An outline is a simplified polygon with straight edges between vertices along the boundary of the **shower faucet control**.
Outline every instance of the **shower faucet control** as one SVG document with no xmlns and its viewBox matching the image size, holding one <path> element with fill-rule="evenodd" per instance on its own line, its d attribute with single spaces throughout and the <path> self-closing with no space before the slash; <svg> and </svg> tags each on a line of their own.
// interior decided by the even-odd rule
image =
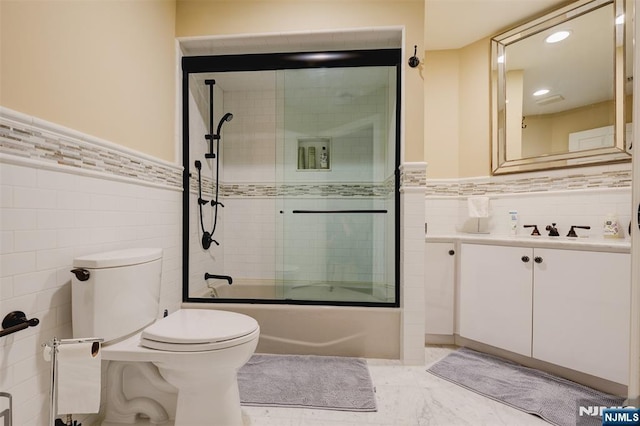
<svg viewBox="0 0 640 426">
<path fill-rule="evenodd" d="M 220 246 L 218 242 L 212 238 L 212 234 L 209 232 L 205 231 L 203 234 L 201 244 L 202 242 L 203 249 L 208 250 L 206 249 L 210 249 L 211 243 L 215 243 L 217 247 L 218 246 Z"/>
</svg>

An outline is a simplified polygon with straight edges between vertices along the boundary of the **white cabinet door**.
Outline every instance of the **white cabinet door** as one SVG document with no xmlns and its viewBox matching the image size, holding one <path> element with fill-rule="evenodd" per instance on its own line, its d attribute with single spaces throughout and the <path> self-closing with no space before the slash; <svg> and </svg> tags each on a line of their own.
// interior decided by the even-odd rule
<svg viewBox="0 0 640 426">
<path fill-rule="evenodd" d="M 532 318 L 532 249 L 526 248 L 467 244 L 461 244 L 460 257 L 460 335 L 464 337 L 527 356 L 531 356 Z"/>
<path fill-rule="evenodd" d="M 425 250 L 425 334 L 454 335 L 454 289 L 455 267 L 455 243 L 426 243 Z"/>
<path fill-rule="evenodd" d="M 624 384 L 628 382 L 628 369 L 630 306 L 629 298 L 630 288 L 630 254 L 548 249 L 535 249 L 534 256 L 539 257 L 542 263 L 535 263 L 534 274 L 533 333 L 533 357 L 542 360 Z"/>
</svg>

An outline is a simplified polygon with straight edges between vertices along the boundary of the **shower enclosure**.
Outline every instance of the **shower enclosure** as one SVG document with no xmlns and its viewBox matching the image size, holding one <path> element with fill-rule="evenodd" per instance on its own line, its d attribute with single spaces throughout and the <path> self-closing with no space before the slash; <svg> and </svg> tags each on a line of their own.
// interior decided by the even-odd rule
<svg viewBox="0 0 640 426">
<path fill-rule="evenodd" d="M 232 302 L 388 306 L 398 306 L 399 254 L 399 84 L 400 51 L 396 49 L 354 51 L 183 57 L 183 98 L 184 228 L 183 300 L 197 302 Z M 210 123 L 222 122 L 231 113 L 234 120 L 226 121 L 215 137 L 220 149 L 212 156 Z M 214 243 L 203 247 L 203 233 L 215 224 L 215 235 L 210 236 Z"/>
</svg>

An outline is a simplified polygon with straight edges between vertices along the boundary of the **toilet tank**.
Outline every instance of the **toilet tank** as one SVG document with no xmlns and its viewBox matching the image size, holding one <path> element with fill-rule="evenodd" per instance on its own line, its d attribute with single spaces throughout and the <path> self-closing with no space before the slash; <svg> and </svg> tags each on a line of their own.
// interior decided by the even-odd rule
<svg viewBox="0 0 640 426">
<path fill-rule="evenodd" d="M 162 248 L 137 248 L 93 254 L 76 258 L 73 263 L 72 278 L 72 322 L 74 338 L 95 337 L 103 338 L 107 342 L 128 336 L 144 328 L 158 317 L 161 276 Z"/>
</svg>

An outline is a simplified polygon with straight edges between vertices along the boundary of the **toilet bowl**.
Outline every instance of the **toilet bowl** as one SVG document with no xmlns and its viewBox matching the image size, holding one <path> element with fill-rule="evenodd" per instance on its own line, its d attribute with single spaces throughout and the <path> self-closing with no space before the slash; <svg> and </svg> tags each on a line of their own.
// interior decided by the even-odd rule
<svg viewBox="0 0 640 426">
<path fill-rule="evenodd" d="M 259 324 L 251 317 L 238 313 L 206 309 L 180 309 L 158 321 L 161 260 L 161 249 L 132 249 L 83 257 L 75 259 L 72 282 L 72 318 L 74 337 L 104 337 L 102 359 L 108 361 L 105 418 L 104 424 L 134 424 L 141 417 L 150 419 L 144 424 L 163 424 L 173 418 L 176 426 L 229 425 L 241 425 L 242 421 L 236 371 L 249 360 L 257 345 L 260 332 Z"/>
<path fill-rule="evenodd" d="M 176 389 L 177 399 L 175 411 L 175 425 L 242 425 L 237 378 L 237 370 L 249 360 L 257 345 L 260 331 L 257 322 L 252 318 L 245 315 L 215 310 L 181 309 L 158 321 L 126 340 L 102 347 L 102 355 L 105 360 L 124 362 L 150 362 L 156 366 L 162 378 Z M 112 408 L 108 416 L 109 424 L 128 423 L 136 416 L 130 409 Z M 121 373 L 118 368 L 114 374 L 108 373 L 108 380 L 119 386 L 113 376 Z M 159 418 L 173 417 L 173 409 L 169 409 L 166 416 L 161 414 Z M 111 389 L 109 394 L 114 395 L 118 390 Z"/>
</svg>

